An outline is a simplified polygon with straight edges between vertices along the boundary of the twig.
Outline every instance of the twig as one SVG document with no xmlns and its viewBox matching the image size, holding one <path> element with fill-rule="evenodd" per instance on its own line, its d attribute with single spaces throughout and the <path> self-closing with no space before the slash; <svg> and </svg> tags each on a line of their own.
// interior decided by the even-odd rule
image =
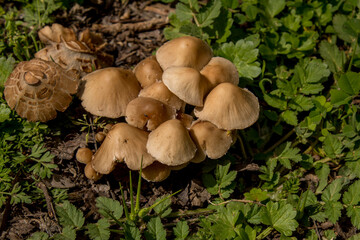
<svg viewBox="0 0 360 240">
<path fill-rule="evenodd" d="M 45 197 L 49 217 L 55 219 L 57 223 L 58 221 L 53 205 L 52 201 L 52 197 L 49 194 L 48 190 L 46 186 L 43 182 L 38 182 L 37 185 L 38 188 L 41 189 Z"/>
<path fill-rule="evenodd" d="M 316 234 L 317 232 L 318 239 L 322 239 L 322 238 L 319 231 L 315 220 L 313 220 L 313 221 L 315 228 Z"/>
<path fill-rule="evenodd" d="M 90 124 L 91 128 L 94 141 L 95 151 L 97 151 L 97 142 L 95 137 L 95 133 L 93 123 L 91 115 L 89 118 L 90 120 Z"/>
<path fill-rule="evenodd" d="M 213 203 L 209 200 L 207 201 L 211 204 L 217 206 L 226 204 L 231 202 L 235 202 L 250 203 L 256 204 L 260 206 L 265 206 L 265 205 L 259 202 L 250 200 L 240 199 L 230 199 L 232 200 L 225 201 L 217 204 Z"/>
<path fill-rule="evenodd" d="M 295 131 L 295 129 L 293 129 L 290 131 L 278 141 L 272 146 L 268 149 L 264 151 L 264 153 L 268 153 L 275 149 L 278 146 L 290 137 Z"/>
</svg>

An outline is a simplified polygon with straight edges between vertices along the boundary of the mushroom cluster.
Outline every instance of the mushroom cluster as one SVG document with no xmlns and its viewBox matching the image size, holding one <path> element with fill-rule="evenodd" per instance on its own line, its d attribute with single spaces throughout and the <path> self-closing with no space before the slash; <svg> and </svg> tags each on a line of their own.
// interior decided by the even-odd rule
<svg viewBox="0 0 360 240">
<path fill-rule="evenodd" d="M 35 54 L 35 59 L 19 63 L 10 75 L 5 83 L 4 95 L 7 102 L 11 109 L 15 109 L 20 116 L 26 118 L 30 121 L 38 121 L 45 122 L 55 118 L 58 110 L 64 112 L 72 100 L 71 95 L 78 92 L 79 83 L 80 77 L 96 69 L 112 65 L 113 57 L 101 51 L 104 43 L 100 35 L 94 34 L 87 29 L 80 34 L 78 41 L 72 29 L 63 27 L 59 24 L 53 24 L 51 27 L 47 26 L 40 30 L 38 34 L 41 41 L 47 46 Z"/>
<path fill-rule="evenodd" d="M 117 163 L 125 163 L 131 170 L 138 170 L 142 167 L 142 177 L 149 181 L 161 181 L 167 178 L 172 170 L 178 170 L 187 166 L 190 162 L 199 163 L 208 158 L 217 159 L 225 155 L 233 142 L 233 132 L 248 127 L 257 121 L 260 109 L 257 97 L 248 90 L 238 87 L 239 76 L 235 65 L 227 59 L 220 57 L 214 57 L 210 47 L 203 41 L 197 38 L 189 36 L 185 36 L 169 41 L 159 48 L 155 56 L 149 57 L 142 61 L 134 68 L 133 73 L 128 72 L 126 80 L 120 80 L 120 77 L 101 76 L 105 71 L 109 71 L 113 74 L 120 74 L 118 68 L 107 68 L 95 71 L 83 77 L 84 89 L 81 97 L 84 108 L 96 115 L 105 116 L 114 118 L 125 116 L 126 123 L 122 122 L 115 124 L 108 132 L 103 142 L 92 158 L 91 163 L 92 168 L 100 174 L 109 174 L 115 167 Z M 116 109 L 106 109 L 112 102 L 116 103 Z M 95 100 L 91 91 L 98 91 Z M 89 108 L 95 106 L 93 110 Z"/>
</svg>

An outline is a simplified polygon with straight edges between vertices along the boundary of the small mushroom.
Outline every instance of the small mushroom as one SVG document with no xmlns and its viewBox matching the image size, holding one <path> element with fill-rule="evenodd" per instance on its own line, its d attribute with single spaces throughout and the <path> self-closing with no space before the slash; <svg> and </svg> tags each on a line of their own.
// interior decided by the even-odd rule
<svg viewBox="0 0 360 240">
<path fill-rule="evenodd" d="M 185 67 L 171 67 L 164 71 L 163 76 L 163 81 L 170 91 L 172 92 L 182 100 L 187 103 L 191 105 L 198 106 L 203 106 L 203 101 L 206 94 L 208 93 L 209 85 L 208 81 L 201 75 L 199 71 L 193 68 Z"/>
<path fill-rule="evenodd" d="M 59 24 L 55 23 L 50 27 L 51 26 L 46 26 L 43 28 L 39 30 L 38 35 L 40 39 L 40 41 L 46 44 L 57 43 L 59 43 L 63 41 L 72 41 L 76 40 L 76 36 L 73 30 L 69 28 L 66 28 Z"/>
<path fill-rule="evenodd" d="M 114 67 L 97 70 L 87 75 L 83 78 L 83 84 L 80 95 L 80 99 L 82 100 L 82 106 L 89 112 L 94 115 L 107 117 L 110 118 L 118 118 L 125 115 L 126 108 L 128 104 L 132 99 L 136 98 L 140 90 L 140 87 L 133 73 L 129 70 Z"/>
<path fill-rule="evenodd" d="M 236 66 L 230 61 L 224 58 L 220 57 L 213 57 L 210 61 L 200 72 L 209 82 L 209 91 L 215 87 L 219 84 L 223 82 L 229 82 L 235 84 L 233 85 L 238 85 L 239 81 L 239 75 Z"/>
<path fill-rule="evenodd" d="M 103 132 L 97 132 L 95 135 L 95 140 L 100 143 L 103 142 L 106 136 L 107 135 Z"/>
<path fill-rule="evenodd" d="M 156 161 L 150 165 L 142 170 L 142 174 L 141 174 L 144 179 L 151 182 L 160 182 L 164 180 L 170 175 L 171 171 L 170 167 L 157 161 Z"/>
<path fill-rule="evenodd" d="M 139 129 L 131 126 L 125 123 L 119 123 L 114 125 L 107 135 L 104 141 L 98 150 L 94 155 L 92 162 L 93 168 L 98 172 L 104 174 L 108 174 L 114 169 L 117 162 L 125 162 L 128 167 L 133 170 L 139 170 L 141 166 L 141 160 L 143 159 L 142 163 L 142 167 L 145 168 L 154 162 L 156 160 L 146 151 L 146 143 L 148 139 L 148 132 Z"/>
<path fill-rule="evenodd" d="M 177 110 L 183 109 L 185 105 L 184 101 L 183 101 L 168 89 L 162 81 L 157 81 L 150 85 L 140 91 L 139 96 L 140 97 L 147 97 L 155 99 L 160 101 L 168 105 L 173 107 Z"/>
<path fill-rule="evenodd" d="M 126 121 L 131 125 L 140 129 L 147 130 L 151 131 L 155 129 L 162 123 L 168 120 L 175 118 L 176 112 L 175 108 L 169 106 L 155 99 L 144 97 L 138 97 L 129 102 L 126 109 Z"/>
<path fill-rule="evenodd" d="M 198 38 L 190 36 L 184 36 L 172 40 L 167 42 L 158 49 L 156 53 L 156 58 L 161 67 L 164 71 L 171 67 L 188 67 L 193 68 L 199 71 L 209 62 L 212 56 L 212 52 L 209 46 L 205 42 Z"/>
<path fill-rule="evenodd" d="M 197 163 L 202 161 L 205 159 L 205 155 L 212 159 L 217 159 L 221 157 L 226 154 L 230 147 L 232 143 L 232 139 L 231 132 L 217 128 L 214 124 L 206 121 L 197 121 L 190 127 L 190 134 L 196 145 L 198 150 L 195 157 L 192 161 Z"/>
<path fill-rule="evenodd" d="M 194 156 L 196 151 L 196 147 L 190 136 L 188 131 L 181 122 L 182 121 L 176 119 L 172 119 L 167 121 L 163 123 L 150 133 L 149 136 L 146 147 L 148 151 L 155 159 L 163 164 L 170 166 L 175 166 L 183 164 L 189 162 Z"/>
<path fill-rule="evenodd" d="M 87 178 L 91 180 L 95 181 L 99 180 L 102 176 L 103 175 L 94 170 L 91 164 L 92 163 L 88 163 L 88 165 L 87 163 L 84 169 L 84 173 Z"/>
<path fill-rule="evenodd" d="M 196 117 L 201 120 L 210 122 L 216 125 L 218 128 L 228 130 L 247 128 L 257 121 L 260 109 L 259 102 L 256 96 L 248 90 L 238 87 L 231 83 L 221 83 L 214 88 L 208 95 L 205 100 L 203 108 L 195 108 L 194 113 Z"/>
<path fill-rule="evenodd" d="M 79 148 L 76 154 L 76 158 L 78 162 L 85 164 L 86 164 L 90 163 L 92 159 L 93 153 L 89 148 Z"/>
<path fill-rule="evenodd" d="M 20 116 L 26 118 L 30 121 L 40 121 L 45 122 L 55 118 L 57 114 L 56 110 L 63 112 L 68 107 L 72 100 L 71 94 L 75 94 L 77 92 L 78 84 L 78 76 L 71 72 L 67 72 L 55 63 L 38 59 L 33 59 L 29 61 L 19 63 L 10 75 L 5 83 L 4 95 L 7 102 L 11 109 L 15 109 Z"/>
<path fill-rule="evenodd" d="M 156 60 L 155 56 L 151 56 L 147 58 L 138 63 L 134 69 L 134 73 L 136 77 L 141 85 L 142 88 L 145 88 L 158 81 L 161 81 L 163 72 L 159 64 Z"/>
</svg>

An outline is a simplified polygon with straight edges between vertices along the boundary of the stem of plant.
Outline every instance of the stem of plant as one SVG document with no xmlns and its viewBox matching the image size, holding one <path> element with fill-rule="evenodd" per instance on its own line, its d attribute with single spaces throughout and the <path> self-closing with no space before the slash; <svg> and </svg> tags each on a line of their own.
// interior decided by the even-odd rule
<svg viewBox="0 0 360 240">
<path fill-rule="evenodd" d="M 238 134 L 237 138 L 238 138 L 240 145 L 241 151 L 244 159 L 247 159 L 247 156 L 243 141 L 241 136 Z"/>
<path fill-rule="evenodd" d="M 278 146 L 285 141 L 295 132 L 295 128 L 294 128 L 290 131 L 278 141 L 273 145 L 271 147 L 264 151 L 264 153 L 268 153 L 272 151 Z"/>
<path fill-rule="evenodd" d="M 130 220 L 130 219 L 127 206 L 125 201 L 125 197 L 121 183 L 119 183 L 120 187 L 121 194 L 122 198 L 123 206 L 126 219 Z"/>
<path fill-rule="evenodd" d="M 136 203 L 135 208 L 135 212 L 136 216 L 137 216 L 140 209 L 140 199 L 141 185 L 141 181 L 142 169 L 143 157 L 142 155 L 140 168 L 139 175 L 137 188 Z"/>
<path fill-rule="evenodd" d="M 266 236 L 270 234 L 273 229 L 272 227 L 269 227 L 267 228 L 256 237 L 256 239 L 262 239 L 266 237 Z"/>
<path fill-rule="evenodd" d="M 358 35 L 355 42 L 355 45 L 352 56 L 349 63 L 348 70 L 347 69 L 348 72 L 352 70 L 351 69 L 353 61 L 356 51 L 358 43 Z"/>
<path fill-rule="evenodd" d="M 130 170 L 129 172 L 130 188 L 130 209 L 131 207 L 130 212 L 130 219 L 134 221 L 136 216 L 135 214 L 134 205 L 133 192 L 132 179 L 132 175 Z"/>
</svg>

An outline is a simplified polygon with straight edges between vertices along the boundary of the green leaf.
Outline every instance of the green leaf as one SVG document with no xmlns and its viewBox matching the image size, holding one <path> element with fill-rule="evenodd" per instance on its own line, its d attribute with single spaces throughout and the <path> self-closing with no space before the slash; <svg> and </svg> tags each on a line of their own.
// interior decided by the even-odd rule
<svg viewBox="0 0 360 240">
<path fill-rule="evenodd" d="M 342 153 L 343 147 L 343 146 L 339 138 L 331 134 L 328 134 L 325 138 L 324 142 L 323 143 L 323 148 L 328 157 L 333 158 L 335 158 Z"/>
<path fill-rule="evenodd" d="M 0 123 L 1 123 L 9 119 L 10 117 L 11 111 L 9 107 L 5 104 L 1 103 L 0 106 Z"/>
<path fill-rule="evenodd" d="M 295 231 L 298 225 L 297 221 L 295 220 L 296 214 L 296 212 L 290 204 L 284 204 L 282 201 L 281 203 L 277 202 L 269 202 L 266 204 L 266 208 L 264 208 L 261 216 L 263 224 L 268 225 L 272 227 L 278 231 L 286 236 L 291 236 L 292 232 Z"/>
<path fill-rule="evenodd" d="M 294 126 L 298 124 L 298 121 L 296 112 L 289 110 L 284 111 L 281 115 L 281 116 L 285 122 L 289 124 Z"/>
<path fill-rule="evenodd" d="M 179 221 L 173 229 L 173 231 L 176 237 L 175 239 L 178 240 L 185 240 L 189 233 L 189 227 L 186 221 Z"/>
<path fill-rule="evenodd" d="M 269 198 L 268 193 L 269 192 L 263 191 L 259 188 L 252 188 L 249 193 L 244 193 L 245 199 L 250 200 L 256 201 L 260 202 Z"/>
<path fill-rule="evenodd" d="M 182 3 L 178 3 L 176 6 L 176 17 L 181 21 L 190 21 L 193 17 L 193 13 L 191 9 L 186 5 Z"/>
<path fill-rule="evenodd" d="M 331 89 L 330 92 L 331 98 L 331 102 L 334 106 L 338 106 L 346 104 L 352 99 L 352 96 L 348 95 L 348 94 L 341 90 L 339 90 Z"/>
<path fill-rule="evenodd" d="M 356 205 L 359 203 L 360 199 L 360 190 L 359 192 L 360 186 L 360 180 L 358 180 L 354 182 L 343 195 L 343 203 L 347 205 Z"/>
<path fill-rule="evenodd" d="M 140 231 L 133 222 L 127 221 L 124 225 L 124 230 L 125 240 L 139 240 L 141 239 L 141 235 Z"/>
<path fill-rule="evenodd" d="M 4 57 L 0 57 L 0 91 L 4 84 L 5 82 L 12 71 L 14 67 L 15 63 L 15 59 L 12 57 L 7 57 L 9 58 Z"/>
<path fill-rule="evenodd" d="M 160 217 L 154 217 L 156 218 L 151 218 L 149 222 L 147 224 L 147 231 L 145 232 L 145 236 L 147 240 L 166 240 L 166 232 L 161 222 L 161 221 Z"/>
<path fill-rule="evenodd" d="M 329 165 L 325 164 L 321 164 L 321 167 L 317 168 L 315 171 L 315 172 L 319 179 L 319 183 L 316 190 L 316 194 L 321 193 L 323 190 L 327 185 L 328 181 L 328 177 L 330 173 L 330 169 Z"/>
<path fill-rule="evenodd" d="M 55 240 L 76 240 L 76 230 L 71 226 L 65 226 L 60 234 L 55 234 L 54 237 Z"/>
<path fill-rule="evenodd" d="M 324 202 L 333 201 L 337 201 L 339 200 L 341 196 L 340 192 L 342 188 L 344 185 L 344 178 L 336 178 L 331 184 L 327 186 L 321 197 L 321 198 Z"/>
<path fill-rule="evenodd" d="M 105 217 L 109 219 L 113 219 L 112 218 L 110 215 L 110 214 L 114 216 L 116 219 L 120 219 L 122 217 L 123 213 L 123 207 L 120 202 L 106 197 L 101 196 L 96 199 L 96 205 L 100 214 Z"/>
<path fill-rule="evenodd" d="M 320 81 L 324 78 L 327 78 L 330 74 L 330 72 L 326 64 L 321 61 L 322 60 L 317 59 L 310 61 L 309 64 L 308 64 L 305 69 L 306 73 L 305 82 L 310 83 L 316 83 Z"/>
<path fill-rule="evenodd" d="M 291 165 L 290 160 L 297 162 L 301 161 L 302 159 L 301 155 L 299 154 L 300 150 L 297 148 L 291 148 L 291 142 L 287 142 L 279 146 L 275 151 L 275 156 L 274 158 L 280 162 L 283 166 L 289 169 L 291 169 Z"/>
<path fill-rule="evenodd" d="M 265 10 L 272 18 L 274 17 L 278 14 L 283 10 L 284 10 L 286 4 L 285 0 L 276 0 L 278 1 L 264 0 L 266 1 L 262 1 L 264 8 L 265 6 Z"/>
<path fill-rule="evenodd" d="M 355 96 L 353 95 L 358 95 L 360 90 L 360 74 L 358 73 L 352 72 L 348 72 L 346 73 L 341 75 L 341 76 L 338 82 L 338 86 L 339 86 L 341 90 L 350 95 Z"/>
<path fill-rule="evenodd" d="M 296 97 L 292 99 L 293 100 L 289 102 L 289 107 L 297 111 L 307 111 L 314 107 L 313 100 L 310 98 L 306 97 L 302 95 L 297 95 Z"/>
<path fill-rule="evenodd" d="M 344 66 L 346 61 L 346 57 L 344 51 L 340 51 L 336 44 L 332 44 L 324 40 L 320 43 L 319 50 L 321 56 L 329 67 L 330 71 L 334 73 L 339 72 L 344 72 Z"/>
<path fill-rule="evenodd" d="M 359 229 L 360 227 L 360 210 L 359 206 L 350 206 L 346 208 L 347 212 L 347 216 L 351 218 L 351 222 L 355 227 Z"/>
<path fill-rule="evenodd" d="M 162 199 L 166 198 L 165 200 L 161 202 L 161 203 L 154 207 L 154 211 L 162 218 L 163 218 L 170 214 L 172 210 L 170 207 L 171 205 L 171 198 L 167 198 L 165 197 L 167 196 L 163 196 L 163 197 L 156 199 L 155 203 L 154 204 L 162 200 Z"/>
<path fill-rule="evenodd" d="M 92 240 L 106 240 L 110 238 L 110 229 L 109 231 L 110 224 L 107 219 L 103 219 L 105 218 L 98 220 L 98 222 L 93 224 L 89 224 L 85 227 L 87 227 L 87 231 L 86 232 Z"/>
<path fill-rule="evenodd" d="M 221 0 L 212 0 L 211 2 L 207 3 L 204 7 L 200 9 L 200 11 L 196 16 L 201 28 L 207 27 L 213 24 L 215 18 L 216 18 L 219 16 L 221 7 Z"/>
<path fill-rule="evenodd" d="M 348 19 L 343 25 L 343 29 L 344 33 L 346 33 L 352 37 L 353 41 L 355 41 L 360 33 L 360 20 L 358 19 Z"/>
<path fill-rule="evenodd" d="M 49 239 L 49 235 L 47 233 L 43 232 L 36 232 L 32 234 L 27 240 L 45 240 Z"/>
<path fill-rule="evenodd" d="M 65 201 L 61 204 L 56 206 L 56 210 L 57 214 L 59 217 L 60 224 L 63 226 L 67 226 L 74 227 L 78 229 L 79 229 L 83 226 L 85 219 L 83 216 L 83 213 L 79 210 L 72 204 L 68 201 Z"/>
<path fill-rule="evenodd" d="M 354 42 L 356 38 L 351 34 L 348 33 L 349 29 L 348 31 L 345 31 L 344 25 L 347 20 L 348 20 L 347 16 L 339 14 L 338 14 L 333 17 L 333 23 L 334 29 L 339 38 L 347 42 Z"/>
<path fill-rule="evenodd" d="M 277 96 L 270 94 L 264 94 L 264 100 L 271 106 L 275 108 L 277 108 L 281 110 L 285 110 L 287 107 L 287 101 L 283 98 L 281 98 Z"/>
<path fill-rule="evenodd" d="M 324 212 L 328 218 L 330 222 L 335 223 L 336 223 L 339 218 L 341 215 L 341 211 L 343 207 L 343 206 L 340 202 L 332 201 L 327 201 L 324 206 Z"/>
</svg>

